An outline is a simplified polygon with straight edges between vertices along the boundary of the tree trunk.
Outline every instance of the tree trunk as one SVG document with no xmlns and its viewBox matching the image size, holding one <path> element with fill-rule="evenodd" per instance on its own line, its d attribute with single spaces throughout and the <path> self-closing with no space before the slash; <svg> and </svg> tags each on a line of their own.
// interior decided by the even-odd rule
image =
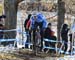
<svg viewBox="0 0 75 60">
<path fill-rule="evenodd" d="M 60 39 L 60 33 L 61 27 L 64 22 L 65 16 L 65 3 L 61 1 L 63 0 L 58 0 L 58 23 L 57 27 L 58 31 L 57 29 L 58 36 L 57 34 L 58 38 L 59 41 Z"/>
<path fill-rule="evenodd" d="M 16 29 L 16 25 L 17 17 L 17 9 L 15 5 L 16 4 L 16 0 L 4 0 L 4 8 L 6 17 L 5 21 L 5 25 L 6 29 Z M 6 33 L 8 36 L 8 38 L 15 38 L 16 34 L 15 32 L 17 31 L 12 31 L 14 32 L 6 32 Z"/>
<path fill-rule="evenodd" d="M 17 11 L 18 3 L 19 3 L 24 0 L 4 0 L 4 8 L 6 17 L 5 22 L 5 27 L 7 27 L 7 29 L 16 29 L 17 16 Z M 6 33 L 9 37 L 10 38 L 15 38 L 16 36 L 16 31 L 12 32 L 6 32 Z"/>
</svg>

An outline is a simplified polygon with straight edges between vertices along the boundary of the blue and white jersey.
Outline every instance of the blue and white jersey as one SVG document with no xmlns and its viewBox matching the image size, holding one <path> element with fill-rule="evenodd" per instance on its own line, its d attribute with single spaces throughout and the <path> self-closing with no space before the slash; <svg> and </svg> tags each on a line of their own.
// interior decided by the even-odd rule
<svg viewBox="0 0 75 60">
<path fill-rule="evenodd" d="M 31 20 L 31 27 L 34 28 L 34 23 L 36 22 L 40 23 L 38 22 L 43 22 L 43 27 L 41 28 L 46 28 L 47 26 L 47 21 L 45 16 L 41 13 L 37 13 L 36 16 L 37 17 L 35 21 L 34 19 L 34 15 L 32 16 L 30 20 Z"/>
</svg>

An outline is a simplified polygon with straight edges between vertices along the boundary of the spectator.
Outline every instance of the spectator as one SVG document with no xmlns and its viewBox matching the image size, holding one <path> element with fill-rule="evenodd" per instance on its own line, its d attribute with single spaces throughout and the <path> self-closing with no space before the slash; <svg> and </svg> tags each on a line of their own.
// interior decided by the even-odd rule
<svg viewBox="0 0 75 60">
<path fill-rule="evenodd" d="M 24 25 L 25 31 L 29 30 L 26 28 L 27 23 L 30 19 L 31 18 L 31 14 L 29 14 L 27 19 L 25 20 Z"/>
<path fill-rule="evenodd" d="M 44 33 L 44 38 L 51 40 L 56 40 L 56 36 L 54 36 L 54 33 L 56 32 L 52 31 L 51 27 L 51 23 L 49 23 L 47 28 L 46 29 Z M 55 48 L 55 43 L 54 42 L 50 42 L 46 41 L 45 44 L 45 46 L 50 47 L 48 46 Z M 50 50 L 50 52 L 55 52 L 55 50 Z M 46 52 L 48 49 L 45 49 Z"/>
<path fill-rule="evenodd" d="M 68 25 L 67 24 L 63 24 L 62 28 L 61 29 L 61 38 L 63 42 L 64 40 L 64 45 L 65 49 L 64 50 L 64 54 L 67 50 L 68 46 L 67 47 L 68 39 L 68 30 L 69 32 Z"/>
<path fill-rule="evenodd" d="M 3 30 L 4 28 L 2 20 L 2 17 L 0 17 L 0 30 Z M 0 31 L 0 39 L 3 39 L 3 31 Z"/>
<path fill-rule="evenodd" d="M 0 39 L 3 39 L 3 33 L 4 35 L 3 31 L 0 31 Z M 3 30 L 4 28 L 2 24 L 0 24 L 0 30 Z"/>
<path fill-rule="evenodd" d="M 32 14 L 29 14 L 27 19 L 25 20 L 24 25 L 27 36 L 27 38 L 26 43 L 29 43 L 30 41 L 30 37 L 31 35 L 29 29 L 29 25 L 28 21 L 30 21 L 31 15 Z M 28 47 L 29 44 L 25 44 L 25 48 L 29 48 Z M 29 34 L 29 35 L 28 36 L 28 34 Z"/>
<path fill-rule="evenodd" d="M 3 24 L 4 26 L 5 22 L 4 21 L 6 17 L 7 16 L 3 15 L 1 16 L 0 17 L 0 24 Z"/>
<path fill-rule="evenodd" d="M 5 17 L 7 16 L 3 15 L 1 16 L 0 17 L 0 31 L 1 29 L 0 34 L 0 39 L 3 39 L 4 36 L 5 38 L 4 34 L 4 33 L 5 32 L 1 31 L 5 29 L 4 22 L 4 18 L 7 18 Z M 6 44 L 6 42 L 1 42 L 1 44 L 5 46 Z"/>
</svg>

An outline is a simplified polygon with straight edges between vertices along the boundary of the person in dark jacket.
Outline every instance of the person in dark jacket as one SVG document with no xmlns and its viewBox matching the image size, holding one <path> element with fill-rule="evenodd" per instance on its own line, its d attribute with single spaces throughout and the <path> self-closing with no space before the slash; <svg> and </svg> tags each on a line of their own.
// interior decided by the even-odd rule
<svg viewBox="0 0 75 60">
<path fill-rule="evenodd" d="M 64 54 L 67 50 L 68 46 L 67 47 L 68 39 L 68 33 L 69 29 L 67 24 L 63 24 L 62 28 L 61 29 L 61 38 L 63 42 L 64 40 L 64 45 L 65 49 L 64 50 Z"/>
<path fill-rule="evenodd" d="M 4 32 L 2 31 L 0 31 L 0 39 L 3 39 L 3 36 Z M 4 28 L 2 24 L 0 24 L 0 30 L 3 30 Z"/>
<path fill-rule="evenodd" d="M 2 30 L 4 29 L 2 18 L 2 16 L 0 16 L 0 34 L 0 39 L 3 39 L 3 31 L 1 31 Z"/>
<path fill-rule="evenodd" d="M 51 40 L 56 40 L 56 36 L 54 36 L 54 33 L 56 32 L 52 31 L 51 27 L 51 23 L 49 23 L 47 28 L 46 29 L 44 33 L 44 38 Z M 55 43 L 54 42 L 50 42 L 46 41 L 45 44 L 45 46 L 50 47 L 48 46 L 55 48 Z M 55 50 L 50 50 L 50 52 L 55 52 Z M 43 50 L 45 51 L 49 50 L 47 49 Z"/>
<path fill-rule="evenodd" d="M 32 14 L 29 14 L 27 19 L 25 20 L 24 25 L 25 30 L 27 35 L 27 38 L 26 43 L 29 43 L 31 39 L 31 34 L 29 30 L 29 28 L 27 28 L 28 21 L 30 21 L 31 15 Z M 28 44 L 25 44 L 25 48 L 28 48 Z"/>
<path fill-rule="evenodd" d="M 29 14 L 27 19 L 25 20 L 24 24 L 25 32 L 27 30 L 26 26 L 28 21 L 30 20 L 31 16 L 31 14 Z"/>
</svg>

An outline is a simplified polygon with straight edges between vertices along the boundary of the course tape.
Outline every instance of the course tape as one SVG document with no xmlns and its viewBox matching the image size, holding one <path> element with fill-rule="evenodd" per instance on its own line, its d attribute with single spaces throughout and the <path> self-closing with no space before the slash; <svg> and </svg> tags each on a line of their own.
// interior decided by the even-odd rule
<svg viewBox="0 0 75 60">
<path fill-rule="evenodd" d="M 9 32 L 16 31 L 22 34 L 30 35 L 28 33 L 24 32 L 20 31 L 22 30 L 14 29 L 10 29 L 12 30 L 0 30 L 0 32 Z"/>
<path fill-rule="evenodd" d="M 0 39 L 0 42 L 5 42 L 12 41 L 16 41 L 18 39 Z"/>
<path fill-rule="evenodd" d="M 18 39 L 0 39 L 0 42 L 11 42 L 13 41 L 20 42 L 16 40 Z M 24 44 L 33 45 L 32 43 L 31 43 L 26 43 Z"/>
<path fill-rule="evenodd" d="M 5 32 L 16 31 L 18 29 L 13 29 L 9 30 L 0 30 L 0 32 Z"/>
<path fill-rule="evenodd" d="M 71 43 L 65 42 L 64 40 L 60 41 L 56 41 L 51 39 L 45 39 L 43 40 L 49 42 L 60 43 L 69 44 L 73 44 Z"/>
<path fill-rule="evenodd" d="M 33 45 L 32 43 L 31 43 L 26 43 L 24 44 Z"/>
<path fill-rule="evenodd" d="M 47 46 L 43 46 L 43 49 L 46 49 L 44 48 L 48 49 L 57 50 L 60 54 L 62 52 L 66 53 L 64 54 L 75 54 L 75 53 L 74 49 L 72 52 L 64 52 L 64 49 L 63 51 L 62 48 L 56 48 Z M 48 39 L 44 39 L 44 41 L 51 42 L 55 42 L 53 43 L 58 42 L 59 42 L 63 44 L 64 42 L 64 44 L 68 44 L 68 42 L 60 41 L 56 41 Z M 75 48 L 75 46 L 72 47 Z M 71 42 L 71 44 L 72 44 L 72 43 Z"/>
<path fill-rule="evenodd" d="M 56 41 L 48 39 L 44 39 L 44 41 L 53 42 L 58 42 L 62 43 L 62 41 Z"/>
<path fill-rule="evenodd" d="M 48 46 L 44 46 L 43 49 L 46 49 L 44 48 L 49 49 L 56 50 L 60 53 L 65 51 L 62 50 L 62 48 L 57 48 Z M 65 42 L 61 41 L 56 41 L 48 39 L 44 39 L 45 43 L 47 40 L 47 42 L 58 43 L 62 43 L 63 44 Z M 71 54 L 70 52 L 69 54 Z"/>
<path fill-rule="evenodd" d="M 0 32 L 10 32 L 10 31 L 16 31 L 23 34 L 30 35 L 25 32 L 23 32 L 21 30 L 18 30 L 18 29 L 11 29 L 11 30 L 0 30 Z M 69 44 L 68 42 L 65 42 L 65 41 L 54 41 L 54 40 L 44 39 L 44 41 L 53 42 L 53 43 L 64 43 L 64 44 Z M 6 42 L 6 41 L 16 41 L 17 39 L 0 39 L 0 42 Z M 47 47 L 45 46 L 42 48 L 53 49 L 56 50 L 56 48 L 53 48 L 53 47 Z M 25 44 L 33 45 L 32 43 L 25 43 Z M 57 50 L 62 51 L 60 48 L 57 48 Z M 71 44 L 71 43 L 70 43 Z"/>
<path fill-rule="evenodd" d="M 50 49 L 56 50 L 57 49 L 52 47 L 46 46 L 42 47 L 45 49 L 45 48 Z M 57 50 L 60 50 L 58 47 Z"/>
<path fill-rule="evenodd" d="M 13 29 L 9 30 L 0 30 L 0 32 L 8 32 L 17 31 L 18 33 L 25 34 L 26 34 L 28 37 L 29 33 L 23 32 L 17 29 Z"/>
</svg>

